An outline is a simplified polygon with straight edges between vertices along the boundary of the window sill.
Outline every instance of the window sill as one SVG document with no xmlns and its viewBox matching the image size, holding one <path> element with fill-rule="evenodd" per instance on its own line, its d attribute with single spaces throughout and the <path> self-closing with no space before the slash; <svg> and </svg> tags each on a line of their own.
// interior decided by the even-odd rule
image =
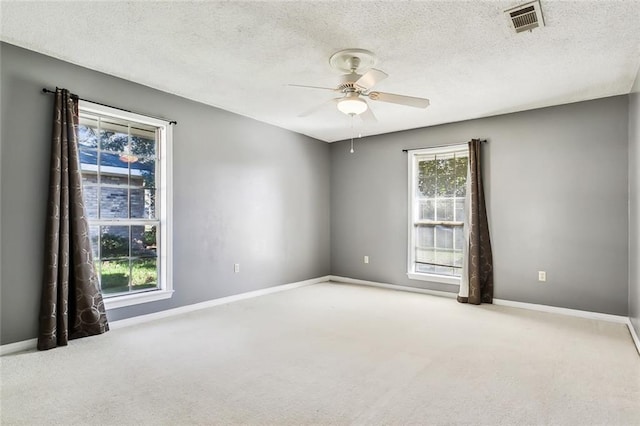
<svg viewBox="0 0 640 426">
<path fill-rule="evenodd" d="M 130 294 L 103 299 L 106 310 L 114 309 L 134 305 L 155 301 L 157 301 L 171 298 L 173 294 L 173 290 L 155 290 L 157 291 L 152 291 Z"/>
<path fill-rule="evenodd" d="M 426 281 L 459 286 L 461 282 L 461 278 L 445 276 L 441 275 L 429 274 L 408 272 L 407 275 L 409 279 L 416 280 Z"/>
</svg>

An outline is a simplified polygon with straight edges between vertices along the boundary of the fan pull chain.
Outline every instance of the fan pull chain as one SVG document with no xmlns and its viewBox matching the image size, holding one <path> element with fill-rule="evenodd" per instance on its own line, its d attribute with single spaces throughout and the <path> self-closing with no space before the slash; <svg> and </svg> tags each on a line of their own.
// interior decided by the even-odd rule
<svg viewBox="0 0 640 426">
<path fill-rule="evenodd" d="M 351 140 L 350 153 L 354 153 L 353 141 L 354 137 L 354 118 L 355 114 L 351 114 Z"/>
</svg>

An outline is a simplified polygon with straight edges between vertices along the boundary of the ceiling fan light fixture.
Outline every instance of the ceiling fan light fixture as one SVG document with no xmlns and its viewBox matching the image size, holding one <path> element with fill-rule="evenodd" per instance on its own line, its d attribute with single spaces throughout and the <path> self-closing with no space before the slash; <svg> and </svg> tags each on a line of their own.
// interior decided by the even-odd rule
<svg viewBox="0 0 640 426">
<path fill-rule="evenodd" d="M 119 157 L 120 161 L 124 162 L 125 163 L 134 163 L 138 161 L 139 160 L 138 156 L 137 156 L 131 152 L 131 150 L 129 146 L 125 146 L 122 153 L 121 153 Z"/>
<path fill-rule="evenodd" d="M 350 115 L 358 115 L 366 111 L 368 107 L 367 103 L 363 100 L 359 98 L 355 97 L 348 97 L 340 100 L 337 104 L 337 109 L 345 114 Z"/>
</svg>

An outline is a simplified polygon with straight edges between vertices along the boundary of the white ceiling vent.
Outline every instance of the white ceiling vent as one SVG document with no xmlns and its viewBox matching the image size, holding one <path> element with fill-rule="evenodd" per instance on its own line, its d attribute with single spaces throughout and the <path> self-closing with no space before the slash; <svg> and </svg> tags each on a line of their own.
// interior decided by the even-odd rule
<svg viewBox="0 0 640 426">
<path fill-rule="evenodd" d="M 504 11 L 508 18 L 511 26 L 517 33 L 525 31 L 530 31 L 535 28 L 544 26 L 544 22 L 540 4 L 538 0 L 530 2 L 508 9 Z"/>
</svg>

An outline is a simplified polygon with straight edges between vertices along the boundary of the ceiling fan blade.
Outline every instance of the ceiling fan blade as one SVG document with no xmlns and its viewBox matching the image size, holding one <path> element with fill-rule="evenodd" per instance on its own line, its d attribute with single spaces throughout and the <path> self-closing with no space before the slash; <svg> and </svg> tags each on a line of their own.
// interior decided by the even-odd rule
<svg viewBox="0 0 640 426">
<path fill-rule="evenodd" d="M 335 104 L 342 98 L 334 98 L 313 107 L 309 109 L 298 115 L 298 117 L 305 117 L 310 115 L 320 110 L 329 104 Z"/>
<path fill-rule="evenodd" d="M 335 88 L 332 88 L 316 86 L 301 85 L 295 84 L 288 84 L 288 86 L 304 88 L 319 89 L 335 91 L 339 91 Z"/>
<path fill-rule="evenodd" d="M 387 78 L 389 76 L 382 71 L 373 68 L 359 78 L 354 84 L 358 88 L 364 91 L 367 91 L 381 81 Z"/>
<path fill-rule="evenodd" d="M 371 92 L 366 95 L 372 100 L 385 102 L 420 108 L 424 108 L 428 107 L 430 103 L 428 99 L 401 95 L 389 93 L 379 92 Z"/>
<path fill-rule="evenodd" d="M 368 105 L 368 107 L 364 112 L 359 115 L 364 122 L 377 122 L 377 119 L 370 107 L 370 105 Z"/>
</svg>

